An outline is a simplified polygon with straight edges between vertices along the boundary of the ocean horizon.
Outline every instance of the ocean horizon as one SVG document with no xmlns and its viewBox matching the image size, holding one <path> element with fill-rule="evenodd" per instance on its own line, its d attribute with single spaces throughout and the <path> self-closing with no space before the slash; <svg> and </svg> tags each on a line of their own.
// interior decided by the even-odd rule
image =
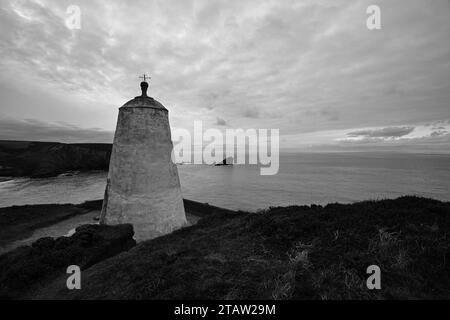
<svg viewBox="0 0 450 320">
<path fill-rule="evenodd" d="M 203 165 L 177 165 L 184 198 L 234 210 L 257 211 L 268 207 L 336 203 L 350 203 L 367 200 L 388 199 L 406 195 L 415 195 L 450 202 L 450 154 L 440 154 L 386 153 L 381 152 L 321 152 L 317 153 L 280 153 L 280 166 L 278 174 L 271 176 L 261 176 L 258 165 L 238 165 L 222 167 Z M 81 203 L 88 200 L 94 200 L 103 198 L 107 172 L 102 171 L 63 174 L 56 177 L 35 179 L 25 178 L 9 178 L 3 177 L 0 181 L 0 208 L 16 205 L 58 203 Z"/>
</svg>

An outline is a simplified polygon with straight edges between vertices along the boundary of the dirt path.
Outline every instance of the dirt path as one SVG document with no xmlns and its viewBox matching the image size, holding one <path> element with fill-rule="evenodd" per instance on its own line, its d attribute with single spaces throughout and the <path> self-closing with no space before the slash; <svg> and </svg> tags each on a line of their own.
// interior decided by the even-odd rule
<svg viewBox="0 0 450 320">
<path fill-rule="evenodd" d="M 37 240 L 44 237 L 54 237 L 69 236 L 74 233 L 76 228 L 81 225 L 86 224 L 94 224 L 99 222 L 94 219 L 100 216 L 100 210 L 92 210 L 90 212 L 67 219 L 47 227 L 40 228 L 35 230 L 32 235 L 24 239 L 19 240 L 11 242 L 4 246 L 0 246 L 0 255 L 15 249 L 15 248 L 26 245 L 30 245 Z M 200 217 L 187 213 L 186 214 L 187 219 L 189 225 L 193 225 L 197 223 Z"/>
<path fill-rule="evenodd" d="M 35 241 L 43 237 L 58 237 L 62 236 L 69 235 L 74 232 L 75 228 L 83 224 L 93 224 L 97 222 L 93 219 L 99 216 L 100 211 L 94 210 L 85 214 L 79 215 L 62 221 L 47 227 L 40 228 L 35 230 L 32 235 L 24 239 L 14 241 L 10 243 L 5 246 L 0 247 L 0 254 L 10 251 L 20 246 L 27 245 L 31 245 Z"/>
</svg>

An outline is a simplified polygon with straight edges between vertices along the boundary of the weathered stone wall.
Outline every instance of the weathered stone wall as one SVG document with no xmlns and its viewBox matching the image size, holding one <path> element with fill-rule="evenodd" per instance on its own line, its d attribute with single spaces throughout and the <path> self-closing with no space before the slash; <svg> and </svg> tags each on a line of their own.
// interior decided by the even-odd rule
<svg viewBox="0 0 450 320">
<path fill-rule="evenodd" d="M 105 224 L 118 224 L 129 223 L 133 224 L 136 240 L 140 241 L 164 235 L 186 224 L 186 220 L 177 168 L 171 160 L 172 144 L 167 110 L 145 107 L 125 107 L 120 108 L 108 176 L 108 182 L 101 220 Z"/>
</svg>

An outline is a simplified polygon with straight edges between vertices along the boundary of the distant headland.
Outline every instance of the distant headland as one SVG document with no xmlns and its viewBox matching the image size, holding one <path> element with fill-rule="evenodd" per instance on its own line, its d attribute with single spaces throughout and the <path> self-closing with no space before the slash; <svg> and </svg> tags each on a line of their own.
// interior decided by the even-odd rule
<svg viewBox="0 0 450 320">
<path fill-rule="evenodd" d="M 112 144 L 90 143 L 76 143 L 70 144 L 53 142 L 13 141 L 0 140 L 0 176 L 21 177 L 25 176 L 34 178 L 51 177 L 70 171 L 108 170 L 110 156 L 111 154 Z"/>
</svg>

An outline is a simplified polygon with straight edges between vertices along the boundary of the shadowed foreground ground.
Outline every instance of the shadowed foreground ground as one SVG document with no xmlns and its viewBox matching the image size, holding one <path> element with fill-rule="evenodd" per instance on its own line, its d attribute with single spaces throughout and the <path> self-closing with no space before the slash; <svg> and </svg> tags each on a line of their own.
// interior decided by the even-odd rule
<svg viewBox="0 0 450 320">
<path fill-rule="evenodd" d="M 86 268 L 82 273 L 82 289 L 70 291 L 65 286 L 67 276 L 64 270 L 60 270 L 51 281 L 39 286 L 39 290 L 29 290 L 14 298 L 99 299 L 423 299 L 450 298 L 450 203 L 414 197 L 403 197 L 395 200 L 369 201 L 349 205 L 331 204 L 324 206 L 274 208 L 259 214 L 218 212 L 206 216 L 195 225 L 178 231 L 164 237 L 141 243 L 129 250 Z M 382 270 L 382 290 L 369 291 L 366 286 L 366 267 L 377 264 Z M 9 262 L 0 258 L 0 270 Z M 0 289 L 8 280 L 4 278 L 0 280 Z"/>
<path fill-rule="evenodd" d="M 14 241 L 26 238 L 33 234 L 37 229 L 48 227 L 62 221 L 67 220 L 76 216 L 84 215 L 95 210 L 100 210 L 102 205 L 102 200 L 88 201 L 81 204 L 52 204 L 32 205 L 16 206 L 0 208 L 0 246 L 4 246 Z"/>
<path fill-rule="evenodd" d="M 15 206 L 0 208 L 0 255 L 17 247 L 23 245 L 28 245 L 40 238 L 46 236 L 61 236 L 66 234 L 72 229 L 82 224 L 87 224 L 94 223 L 100 215 L 103 200 L 95 200 L 93 201 L 87 201 L 81 204 L 51 204 L 31 205 Z M 190 224 L 195 224 L 199 219 L 216 211 L 225 212 L 229 212 L 228 210 L 189 200 L 184 199 L 184 204 L 189 225 Z"/>
</svg>

